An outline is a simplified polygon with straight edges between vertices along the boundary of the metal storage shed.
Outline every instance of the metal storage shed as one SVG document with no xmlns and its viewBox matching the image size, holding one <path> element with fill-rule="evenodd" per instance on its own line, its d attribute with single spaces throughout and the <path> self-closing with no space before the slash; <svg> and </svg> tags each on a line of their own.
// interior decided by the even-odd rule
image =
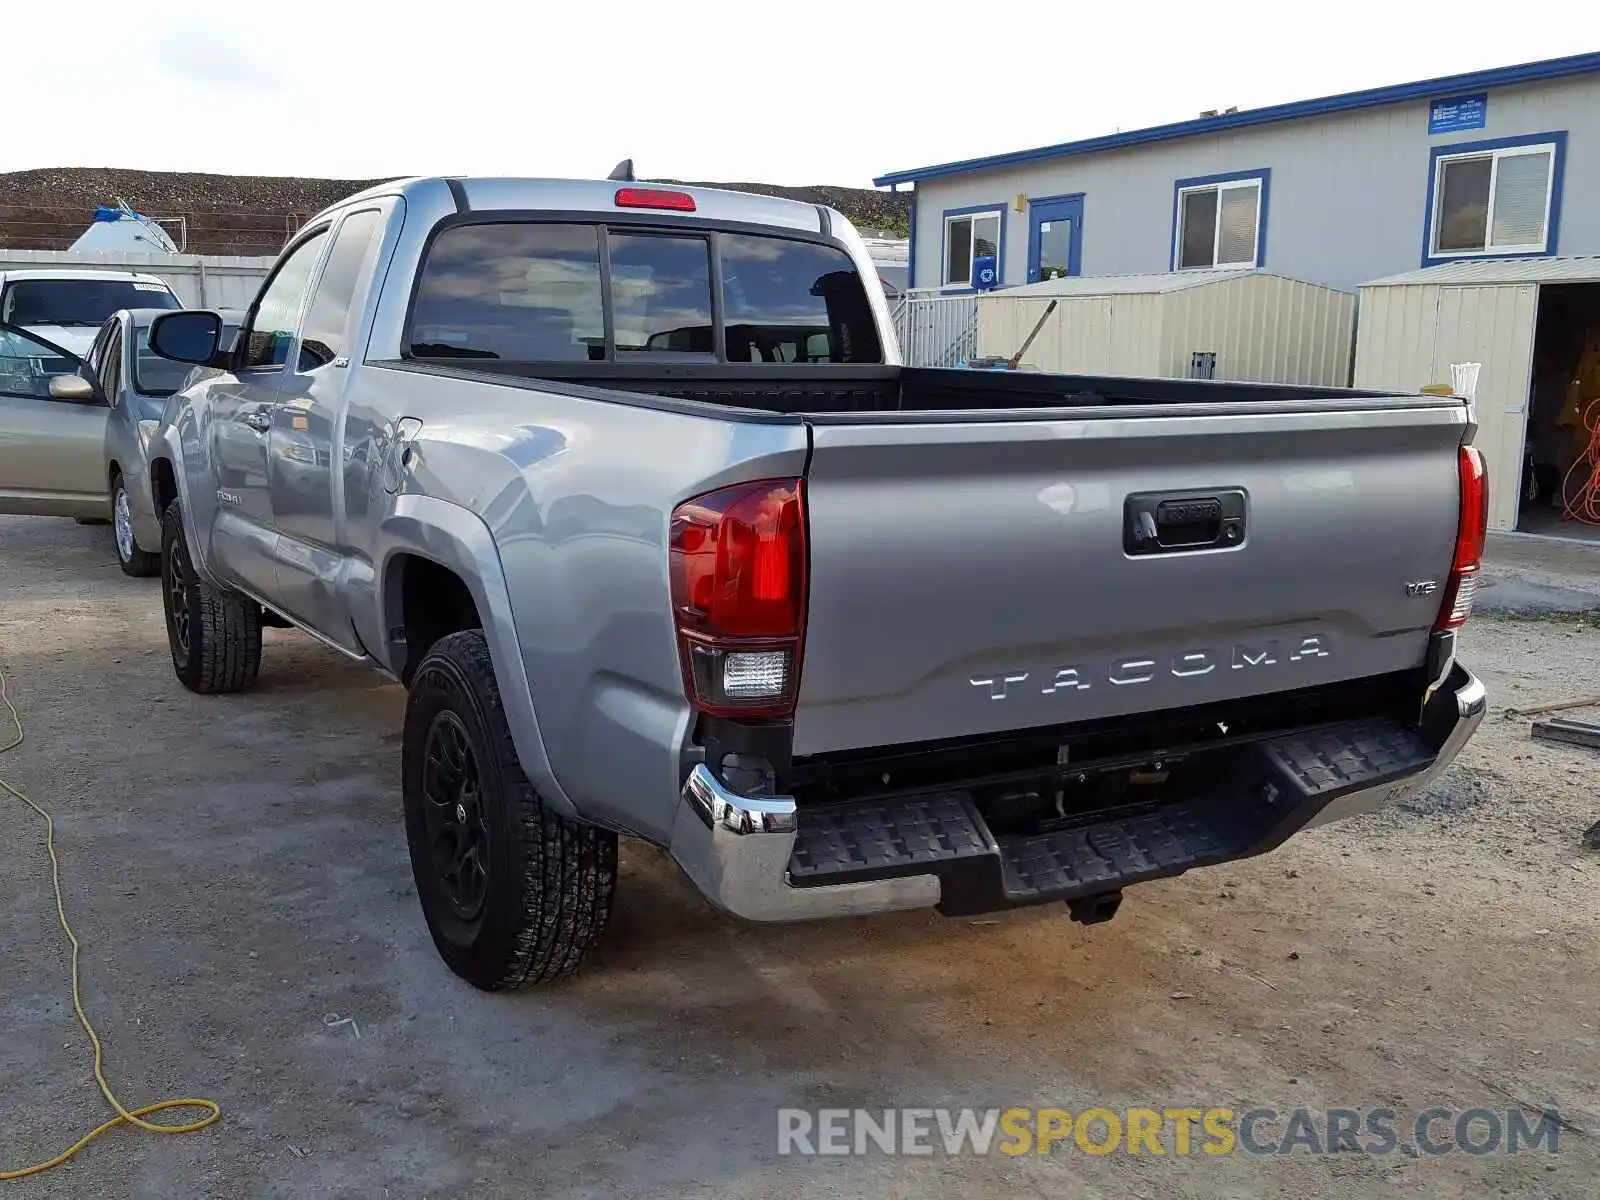
<svg viewBox="0 0 1600 1200">
<path fill-rule="evenodd" d="M 1349 380 L 1355 301 L 1352 294 L 1258 270 L 1225 269 L 1099 277 L 1063 277 L 985 294 L 978 299 L 978 355 L 1010 358 L 1022 344 L 1052 299 L 1059 303 L 1024 358 L 1024 364 L 1043 371 L 1169 378 L 1212 378 L 1229 381 L 1344 386 Z"/>
<path fill-rule="evenodd" d="M 1542 291 L 1552 285 L 1600 283 L 1600 257 L 1537 258 L 1464 261 L 1397 274 L 1362 285 L 1354 380 L 1356 387 L 1414 392 L 1429 384 L 1450 384 L 1452 363 L 1475 362 L 1482 364 L 1474 400 L 1479 429 L 1476 440 L 1487 461 L 1490 483 L 1490 527 L 1501 531 L 1518 528 L 1534 354 Z M 1580 528 L 1566 522 L 1566 532 L 1580 533 Z"/>
</svg>

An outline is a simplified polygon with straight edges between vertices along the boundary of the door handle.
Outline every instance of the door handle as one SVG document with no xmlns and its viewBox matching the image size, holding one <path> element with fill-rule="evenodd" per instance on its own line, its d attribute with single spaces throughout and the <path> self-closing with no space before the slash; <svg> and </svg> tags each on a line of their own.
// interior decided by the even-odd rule
<svg viewBox="0 0 1600 1200">
<path fill-rule="evenodd" d="M 1231 488 L 1208 492 L 1149 493 L 1130 495 L 1125 499 L 1124 548 L 1129 555 L 1150 555 L 1243 545 L 1246 517 L 1245 492 L 1241 489 Z"/>
<path fill-rule="evenodd" d="M 272 424 L 272 419 L 270 413 L 264 412 L 253 412 L 241 417 L 242 422 L 254 431 L 264 434 L 268 432 Z"/>
</svg>

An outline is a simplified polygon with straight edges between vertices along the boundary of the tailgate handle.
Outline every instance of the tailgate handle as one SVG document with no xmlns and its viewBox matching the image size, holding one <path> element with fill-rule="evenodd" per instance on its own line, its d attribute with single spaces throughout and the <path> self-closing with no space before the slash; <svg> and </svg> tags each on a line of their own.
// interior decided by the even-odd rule
<svg viewBox="0 0 1600 1200">
<path fill-rule="evenodd" d="M 1129 555 L 1144 555 L 1234 547 L 1244 543 L 1246 507 L 1244 490 L 1234 488 L 1208 492 L 1183 492 L 1141 493 L 1128 496 L 1125 503 L 1124 548 Z"/>
</svg>

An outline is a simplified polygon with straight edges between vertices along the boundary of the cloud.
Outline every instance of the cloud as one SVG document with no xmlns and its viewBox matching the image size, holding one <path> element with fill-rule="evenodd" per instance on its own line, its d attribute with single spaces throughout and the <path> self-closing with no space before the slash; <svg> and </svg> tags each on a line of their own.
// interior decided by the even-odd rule
<svg viewBox="0 0 1600 1200">
<path fill-rule="evenodd" d="M 184 23 L 160 31 L 150 40 L 149 51 L 152 63 L 170 76 L 218 91 L 262 93 L 286 92 L 288 80 L 284 72 L 221 30 L 194 23 Z"/>
</svg>

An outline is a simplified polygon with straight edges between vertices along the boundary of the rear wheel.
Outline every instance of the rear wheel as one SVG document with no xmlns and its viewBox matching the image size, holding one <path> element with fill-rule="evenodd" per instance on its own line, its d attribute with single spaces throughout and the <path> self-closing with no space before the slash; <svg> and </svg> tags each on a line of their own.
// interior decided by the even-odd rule
<svg viewBox="0 0 1600 1200">
<path fill-rule="evenodd" d="M 403 746 L 403 791 L 408 842 L 419 897 L 434 945 L 452 971 L 483 990 L 506 990 L 553 982 L 574 974 L 604 929 L 610 913 L 617 872 L 617 841 L 613 833 L 573 822 L 549 809 L 522 771 L 510 735 L 483 634 L 475 630 L 448 635 L 432 646 L 413 676 L 406 711 Z"/>
<path fill-rule="evenodd" d="M 132 522 L 131 501 L 122 476 L 119 472 L 113 478 L 111 486 L 114 538 L 119 564 L 125 574 L 135 577 L 147 577 L 156 574 L 160 565 L 160 555 L 140 550 L 135 539 Z"/>
<path fill-rule="evenodd" d="M 164 513 L 161 565 L 163 603 L 173 666 L 181 684 L 197 693 L 212 694 L 244 690 L 255 682 L 261 661 L 261 608 L 246 596 L 214 586 L 197 575 L 188 553 L 179 503 L 174 501 Z"/>
</svg>

